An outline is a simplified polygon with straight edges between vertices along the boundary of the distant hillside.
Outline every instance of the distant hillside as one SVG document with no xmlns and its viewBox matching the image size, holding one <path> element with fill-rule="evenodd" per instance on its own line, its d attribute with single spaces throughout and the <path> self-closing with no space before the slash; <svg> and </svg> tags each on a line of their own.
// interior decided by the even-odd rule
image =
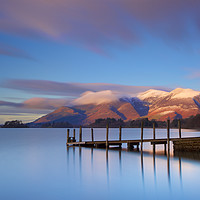
<svg viewBox="0 0 200 200">
<path fill-rule="evenodd" d="M 169 118 L 172 120 L 177 119 L 183 119 L 200 114 L 200 92 L 189 89 L 178 88 L 170 92 L 167 92 L 159 90 L 149 90 L 145 92 L 141 93 L 136 97 L 129 98 L 125 97 L 108 103 L 94 104 L 80 105 L 76 105 L 69 107 L 65 106 L 61 107 L 54 111 L 38 119 L 30 124 L 31 126 L 35 126 L 47 123 L 51 123 L 66 122 L 74 126 L 81 125 L 86 125 L 94 123 L 98 119 L 102 119 L 113 118 L 117 120 L 123 120 L 124 122 L 128 122 L 143 117 L 147 118 L 150 120 L 164 121 Z"/>
<path fill-rule="evenodd" d="M 73 125 L 86 125 L 92 123 L 94 123 L 96 119 L 103 118 L 110 118 L 121 119 L 125 121 L 136 119 L 148 113 L 148 105 L 145 103 L 137 99 L 133 99 L 129 102 L 125 99 L 120 99 L 120 100 L 109 103 L 105 103 L 97 105 L 90 104 L 88 105 L 82 105 L 70 107 L 62 107 L 58 109 L 53 112 L 46 115 L 40 118 L 33 122 L 35 124 L 47 123 L 54 122 L 62 122 L 66 121 Z"/>
</svg>

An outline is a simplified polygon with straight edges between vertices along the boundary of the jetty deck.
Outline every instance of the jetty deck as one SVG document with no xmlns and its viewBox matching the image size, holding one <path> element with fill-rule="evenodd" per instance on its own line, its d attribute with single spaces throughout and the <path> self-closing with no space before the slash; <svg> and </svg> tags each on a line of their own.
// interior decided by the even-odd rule
<svg viewBox="0 0 200 200">
<path fill-rule="evenodd" d="M 79 136 L 79 141 L 76 141 L 75 134 L 75 128 L 73 133 L 73 137 L 69 137 L 70 133 L 70 129 L 67 129 L 67 140 L 66 145 L 69 146 L 76 146 L 89 147 L 104 148 L 108 148 L 116 146 L 120 148 L 122 147 L 122 144 L 126 143 L 127 145 L 127 149 L 134 149 L 136 148 L 139 152 L 139 149 L 143 150 L 143 143 L 150 143 L 153 147 L 154 152 L 155 150 L 155 146 L 158 145 L 163 144 L 164 146 L 165 152 L 167 148 L 168 145 L 168 152 L 170 148 L 170 142 L 174 143 L 173 144 L 174 151 L 199 151 L 200 153 L 200 137 L 186 137 L 182 138 L 181 135 L 181 124 L 179 119 L 179 138 L 170 138 L 170 122 L 168 119 L 167 124 L 167 138 L 162 138 L 156 139 L 155 130 L 155 124 L 153 124 L 153 138 L 151 139 L 144 139 L 143 136 L 143 122 L 141 122 L 141 139 L 129 140 L 122 140 L 121 137 L 122 133 L 122 129 L 123 128 L 119 127 L 119 139 L 117 140 L 108 140 L 109 131 L 109 127 L 107 124 L 106 131 L 106 140 L 102 141 L 94 141 L 93 128 L 91 128 L 91 141 L 82 141 L 82 127 L 80 127 Z"/>
</svg>

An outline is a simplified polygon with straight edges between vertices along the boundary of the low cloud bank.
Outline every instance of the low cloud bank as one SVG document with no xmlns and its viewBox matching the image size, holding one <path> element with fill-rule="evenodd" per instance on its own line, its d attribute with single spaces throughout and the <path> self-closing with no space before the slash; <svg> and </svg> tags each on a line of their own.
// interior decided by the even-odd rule
<svg viewBox="0 0 200 200">
<path fill-rule="evenodd" d="M 60 99 L 42 98 L 31 98 L 21 103 L 17 103 L 6 101 L 0 101 L 0 106 L 15 107 L 15 108 L 26 109 L 32 109 L 53 110 L 59 107 L 63 106 L 68 105 L 71 101 L 67 99 Z"/>
<path fill-rule="evenodd" d="M 89 91 L 82 94 L 80 98 L 78 98 L 72 102 L 73 104 L 77 105 L 94 104 L 99 105 L 97 104 L 108 103 L 113 101 L 117 101 L 119 99 L 119 95 L 116 94 L 110 90 L 104 90 L 106 91 L 93 92 Z"/>
<path fill-rule="evenodd" d="M 37 97 L 28 99 L 24 101 L 20 102 L 14 102 L 12 98 L 10 101 L 0 101 L 0 115 L 3 118 L 8 119 L 4 116 L 8 115 L 11 116 L 13 112 L 13 117 L 14 119 L 17 113 L 34 113 L 32 114 L 46 113 L 50 112 L 62 106 L 67 106 L 91 104 L 96 104 L 107 103 L 118 100 L 121 97 L 132 97 L 136 96 L 140 93 L 150 89 L 158 89 L 166 91 L 170 91 L 170 89 L 163 87 L 139 86 L 131 86 L 115 84 L 101 83 L 67 83 L 50 81 L 42 80 L 8 80 L 0 83 L 0 87 L 5 88 L 13 89 L 23 93 L 24 92 L 28 94 L 29 93 L 36 96 L 39 94 L 41 96 L 42 95 L 46 96 L 50 95 L 50 98 L 39 98 Z"/>
<path fill-rule="evenodd" d="M 115 93 L 117 94 L 126 96 L 127 95 L 132 96 L 136 96 L 138 93 L 143 92 L 150 89 L 158 89 L 166 91 L 170 91 L 170 89 L 166 87 L 158 86 L 138 86 L 122 85 L 118 84 L 102 83 L 78 83 L 60 82 L 44 80 L 37 80 L 15 79 L 9 79 L 0 82 L 0 87 L 4 88 L 13 89 L 37 95 L 38 94 L 48 95 L 61 96 L 68 98 L 70 97 L 72 98 L 76 98 L 80 97 L 80 95 L 88 91 L 94 92 L 98 92 L 106 90 L 110 90 Z"/>
</svg>

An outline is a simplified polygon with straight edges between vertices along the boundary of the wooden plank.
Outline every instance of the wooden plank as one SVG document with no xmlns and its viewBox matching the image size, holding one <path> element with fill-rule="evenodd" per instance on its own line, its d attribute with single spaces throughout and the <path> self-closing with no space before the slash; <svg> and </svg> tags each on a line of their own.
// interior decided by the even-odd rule
<svg viewBox="0 0 200 200">
<path fill-rule="evenodd" d="M 77 145 L 82 144 L 86 144 L 86 142 L 72 142 L 68 143 L 68 142 L 65 144 L 72 145 Z"/>
<path fill-rule="evenodd" d="M 172 138 L 169 140 L 173 141 L 177 141 L 190 140 L 198 140 L 196 141 L 200 140 L 200 137 L 187 137 L 183 138 L 184 137 L 180 138 Z"/>
<path fill-rule="evenodd" d="M 139 142 L 128 142 L 129 144 L 134 145 L 139 145 Z"/>
<path fill-rule="evenodd" d="M 187 138 L 170 138 L 170 141 L 175 142 L 183 141 L 188 142 L 186 141 L 200 142 L 200 137 L 189 137 Z M 113 144 L 128 143 L 133 143 L 137 144 L 141 142 L 141 140 L 137 139 L 139 140 L 120 140 L 122 141 L 116 140 L 111 140 L 110 139 L 109 144 Z M 87 141 L 83 142 L 78 142 L 66 143 L 69 144 L 106 144 L 106 141 Z M 163 144 L 167 142 L 167 139 L 162 139 L 162 138 L 160 139 L 143 139 L 143 142 L 148 142 L 163 143 Z"/>
<path fill-rule="evenodd" d="M 150 145 L 163 144 L 167 144 L 167 141 L 155 141 L 150 143 L 152 144 Z"/>
</svg>

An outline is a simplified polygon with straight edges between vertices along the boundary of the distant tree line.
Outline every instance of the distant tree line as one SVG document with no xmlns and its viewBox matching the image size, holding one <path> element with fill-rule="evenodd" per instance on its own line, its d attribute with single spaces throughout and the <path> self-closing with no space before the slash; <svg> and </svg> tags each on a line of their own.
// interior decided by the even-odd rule
<svg viewBox="0 0 200 200">
<path fill-rule="evenodd" d="M 166 121 L 162 121 L 150 120 L 147 118 L 141 118 L 134 120 L 126 122 L 120 119 L 117 120 L 113 118 L 109 118 L 105 119 L 99 119 L 95 120 L 95 122 L 87 126 L 90 127 L 95 127 L 97 128 L 106 127 L 106 124 L 109 124 L 109 127 L 116 127 L 116 128 L 120 126 L 127 128 L 140 128 L 141 126 L 141 122 L 142 120 L 144 124 L 144 128 L 151 128 L 153 127 L 153 123 L 155 123 L 155 127 L 158 128 L 165 128 L 167 127 L 167 123 Z M 200 114 L 195 115 L 197 116 L 192 116 L 188 118 L 184 119 L 181 119 L 181 127 L 187 129 L 196 129 L 200 128 Z M 173 119 L 175 120 L 171 121 L 170 126 L 172 128 L 178 128 L 178 119 Z"/>
<path fill-rule="evenodd" d="M 14 120 L 12 121 L 6 121 L 4 125 L 1 126 L 1 128 L 28 128 L 28 126 L 27 125 L 22 123 L 22 121 L 18 120 Z"/>
<path fill-rule="evenodd" d="M 166 122 L 164 121 L 160 121 L 150 120 L 147 118 L 142 118 L 126 122 L 125 122 L 121 119 L 117 119 L 117 120 L 114 118 L 109 118 L 105 119 L 99 119 L 95 120 L 95 122 L 89 125 L 88 126 L 88 127 L 101 128 L 106 127 L 107 124 L 109 124 L 109 127 L 114 128 L 116 128 L 120 126 L 128 128 L 137 128 L 141 127 L 141 121 L 143 121 L 145 129 L 146 128 L 150 128 L 152 127 L 154 122 L 156 127 L 162 128 L 166 127 Z"/>
<path fill-rule="evenodd" d="M 192 116 L 188 118 L 184 119 L 181 119 L 182 128 L 191 129 L 200 129 L 200 114 L 195 115 L 197 116 Z M 178 125 L 178 120 L 173 120 L 172 125 L 173 127 L 177 127 Z"/>
<path fill-rule="evenodd" d="M 41 128 L 69 128 L 74 126 L 67 122 L 53 122 L 51 123 L 45 123 L 41 124 Z"/>
<path fill-rule="evenodd" d="M 117 120 L 114 118 L 109 118 L 103 119 L 99 118 L 101 119 L 96 119 L 95 122 L 87 126 L 90 127 L 97 128 L 106 127 L 107 124 L 109 124 L 109 127 L 112 128 L 118 127 L 120 126 L 124 127 L 125 126 L 125 122 L 121 119 L 117 119 Z"/>
<path fill-rule="evenodd" d="M 162 121 L 150 120 L 147 118 L 141 118 L 134 120 L 126 122 L 125 122 L 121 119 L 109 118 L 103 119 L 99 118 L 101 119 L 96 119 L 94 123 L 82 127 L 104 128 L 105 128 L 108 123 L 110 128 L 116 128 L 120 126 L 122 127 L 129 128 L 140 128 L 141 126 L 141 122 L 142 120 L 144 124 L 144 128 L 152 128 L 153 126 L 154 121 L 155 123 L 155 127 L 158 128 L 164 128 L 168 127 L 166 121 Z M 78 125 L 73 125 L 68 122 L 59 122 L 43 123 L 37 124 L 31 123 L 23 124 L 22 121 L 16 120 L 12 120 L 14 121 L 10 121 L 4 122 L 6 123 L 0 127 L 3 128 L 29 128 L 27 127 L 36 128 L 67 128 L 78 127 Z M 195 115 L 197 116 L 192 116 L 188 118 L 184 119 L 181 119 L 181 126 L 182 128 L 191 129 L 200 129 L 200 114 Z M 172 128 L 178 128 L 178 119 L 174 119 L 176 120 L 171 121 L 170 126 Z"/>
</svg>

